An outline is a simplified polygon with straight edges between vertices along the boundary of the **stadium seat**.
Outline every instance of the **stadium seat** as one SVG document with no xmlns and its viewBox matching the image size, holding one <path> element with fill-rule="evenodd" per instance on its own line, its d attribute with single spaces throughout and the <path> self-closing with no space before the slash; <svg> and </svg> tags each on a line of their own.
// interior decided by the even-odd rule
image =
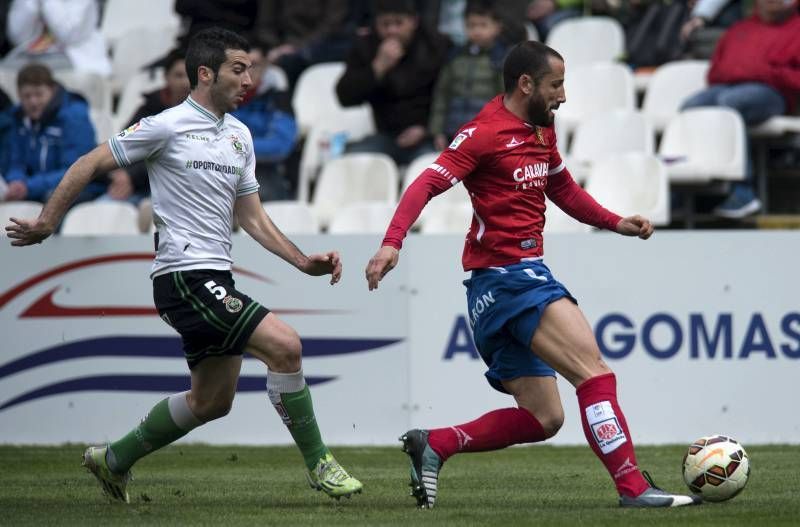
<svg viewBox="0 0 800 527">
<path fill-rule="evenodd" d="M 301 234 L 315 234 L 319 233 L 319 224 L 308 204 L 304 202 L 292 201 L 270 201 L 262 204 L 266 212 L 276 226 L 284 233 L 288 235 Z"/>
<path fill-rule="evenodd" d="M 648 117 L 656 132 L 663 131 L 670 119 L 676 115 L 687 98 L 705 88 L 709 62 L 697 60 L 667 62 L 655 70 L 650 78 L 642 103 L 642 112 Z"/>
<path fill-rule="evenodd" d="M 556 116 L 562 137 L 569 137 L 579 122 L 601 112 L 617 109 L 633 110 L 635 106 L 635 89 L 633 75 L 628 67 L 622 64 L 610 63 L 599 63 L 579 67 L 567 70 L 565 78 L 565 89 L 567 97 L 567 103 L 563 104 L 556 112 Z"/>
<path fill-rule="evenodd" d="M 462 182 L 434 197 L 423 210 L 415 226 L 424 225 L 430 215 L 435 214 L 437 208 L 465 204 L 471 208 L 471 201 L 468 193 Z M 406 171 L 403 179 L 402 192 L 404 192 L 413 181 L 431 164 L 437 159 L 440 153 L 432 153 L 421 156 L 414 160 L 409 165 Z"/>
<path fill-rule="evenodd" d="M 667 164 L 670 181 L 680 183 L 707 183 L 713 180 L 742 180 L 745 172 L 745 125 L 740 115 L 732 109 L 716 107 L 704 107 L 691 109 L 681 112 L 670 120 L 664 132 L 659 149 L 659 155 Z"/>
<path fill-rule="evenodd" d="M 116 43 L 125 38 L 132 38 L 136 42 L 140 42 L 141 38 L 133 38 L 131 31 L 144 30 L 159 26 L 165 31 L 170 31 L 173 37 L 177 36 L 180 25 L 180 18 L 174 10 L 175 0 L 106 0 L 100 25 L 101 32 L 109 46 L 113 49 Z"/>
<path fill-rule="evenodd" d="M 356 107 L 343 107 L 339 102 L 335 90 L 335 86 L 345 70 L 345 65 L 341 62 L 331 62 L 313 65 L 303 71 L 298 80 L 292 99 L 292 105 L 301 135 L 306 135 L 313 126 L 321 126 L 323 130 L 330 132 L 340 130 L 351 132 L 349 140 L 359 139 L 375 130 L 372 121 L 371 107 L 367 104 Z M 364 128 L 365 116 L 368 130 L 358 133 L 359 129 Z"/>
<path fill-rule="evenodd" d="M 327 227 L 338 210 L 347 205 L 367 201 L 388 203 L 393 205 L 397 202 L 398 171 L 394 161 L 386 155 L 369 153 L 355 153 L 344 155 L 325 164 L 319 177 L 312 201 L 312 208 L 322 227 Z"/>
<path fill-rule="evenodd" d="M 603 206 L 623 216 L 640 214 L 650 219 L 653 224 L 661 226 L 670 224 L 670 191 L 666 169 L 663 163 L 652 153 L 634 152 L 612 154 L 595 161 L 586 185 L 586 190 Z"/>
<path fill-rule="evenodd" d="M 298 199 L 308 201 L 311 182 L 315 180 L 323 163 L 333 157 L 337 157 L 342 152 L 331 152 L 331 143 L 337 139 L 341 141 L 340 148 L 344 150 L 346 143 L 356 141 L 374 132 L 374 124 L 371 108 L 366 105 L 353 108 L 342 108 L 336 117 L 327 117 L 312 125 L 305 137 L 299 167 Z"/>
<path fill-rule="evenodd" d="M 457 234 L 464 235 L 469 231 L 474 214 L 473 209 L 470 203 L 445 203 L 430 209 L 429 213 L 425 215 L 420 232 L 424 234 Z"/>
<path fill-rule="evenodd" d="M 64 218 L 60 234 L 67 236 L 135 235 L 140 233 L 138 226 L 138 218 L 139 214 L 137 208 L 127 202 L 113 201 L 94 201 L 76 205 L 68 211 Z"/>
<path fill-rule="evenodd" d="M 435 162 L 441 153 L 439 152 L 432 152 L 420 156 L 411 161 L 411 162 L 407 167 L 403 175 L 402 186 L 403 193 L 413 181 L 430 165 Z"/>
<path fill-rule="evenodd" d="M 523 24 L 526 34 L 527 39 L 531 41 L 540 41 L 540 36 L 538 31 L 535 25 L 531 22 L 526 21 Z"/>
<path fill-rule="evenodd" d="M 11 217 L 18 218 L 27 218 L 29 219 L 38 217 L 43 207 L 42 203 L 31 201 L 11 201 L 9 202 L 0 202 L 0 222 L 2 225 L 6 225 Z"/>
<path fill-rule="evenodd" d="M 114 130 L 119 131 L 124 129 L 140 106 L 144 103 L 145 99 L 143 94 L 162 88 L 165 84 L 163 68 L 158 68 L 152 71 L 147 70 L 138 72 L 130 77 L 122 89 L 114 117 Z"/>
<path fill-rule="evenodd" d="M 98 144 L 105 142 L 116 133 L 112 117 L 108 111 L 91 108 L 89 114 L 90 120 L 95 130 L 95 139 Z"/>
<path fill-rule="evenodd" d="M 395 208 L 394 204 L 383 202 L 361 202 L 344 207 L 335 213 L 328 229 L 328 234 L 383 234 L 392 218 Z"/>
<path fill-rule="evenodd" d="M 556 24 L 548 34 L 546 44 L 560 53 L 564 58 L 568 70 L 577 66 L 601 62 L 611 62 L 620 59 L 625 51 L 625 39 L 623 27 L 617 20 L 609 17 L 582 17 L 566 19 Z"/>
<path fill-rule="evenodd" d="M 0 87 L 8 96 L 14 104 L 19 103 L 16 81 L 16 70 L 0 67 Z"/>
<path fill-rule="evenodd" d="M 55 79 L 69 91 L 82 95 L 87 101 L 91 109 L 95 109 L 100 111 L 111 112 L 112 108 L 112 96 L 111 85 L 108 79 L 95 73 L 80 72 L 73 70 L 55 70 L 53 73 Z"/>
<path fill-rule="evenodd" d="M 146 66 L 167 54 L 176 44 L 176 34 L 163 27 L 154 26 L 146 28 L 133 29 L 127 32 L 114 46 L 112 57 L 112 88 L 115 93 L 120 93 L 130 78 Z"/>
<path fill-rule="evenodd" d="M 644 115 L 637 111 L 619 109 L 596 114 L 580 122 L 577 127 L 566 159 L 567 167 L 576 180 L 582 182 L 586 180 L 594 162 L 600 158 L 615 153 L 631 152 L 654 153 L 654 136 L 653 129 Z"/>
<path fill-rule="evenodd" d="M 591 231 L 591 226 L 584 224 L 576 220 L 564 212 L 559 207 L 549 200 L 546 200 L 545 225 L 543 232 L 544 234 L 561 233 L 585 233 Z"/>
</svg>

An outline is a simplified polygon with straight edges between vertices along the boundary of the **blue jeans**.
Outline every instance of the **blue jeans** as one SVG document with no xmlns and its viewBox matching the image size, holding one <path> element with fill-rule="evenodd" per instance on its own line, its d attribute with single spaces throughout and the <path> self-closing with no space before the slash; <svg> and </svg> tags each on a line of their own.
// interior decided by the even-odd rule
<svg viewBox="0 0 800 527">
<path fill-rule="evenodd" d="M 738 112 L 748 126 L 757 125 L 772 117 L 785 113 L 786 109 L 785 99 L 778 91 L 763 83 L 749 82 L 745 83 L 713 85 L 687 99 L 681 109 L 700 107 L 719 106 L 730 108 Z M 749 154 L 749 145 L 745 136 L 746 169 L 744 182 L 734 185 L 733 191 L 737 193 L 749 192 L 753 196 L 753 172 L 751 156 Z"/>
</svg>

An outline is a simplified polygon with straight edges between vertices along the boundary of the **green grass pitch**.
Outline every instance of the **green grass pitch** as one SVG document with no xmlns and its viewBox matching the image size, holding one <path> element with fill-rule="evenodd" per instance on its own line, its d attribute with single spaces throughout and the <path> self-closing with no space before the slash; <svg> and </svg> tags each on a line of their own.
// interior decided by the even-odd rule
<svg viewBox="0 0 800 527">
<path fill-rule="evenodd" d="M 745 491 L 730 502 L 670 510 L 625 510 L 618 508 L 609 476 L 587 447 L 517 447 L 498 452 L 454 456 L 443 468 L 436 510 L 417 510 L 408 494 L 408 473 L 406 457 L 398 448 L 334 448 L 337 458 L 365 484 L 364 493 L 338 502 L 310 489 L 305 481 L 300 457 L 295 448 L 187 445 L 172 446 L 143 459 L 134 469 L 135 479 L 129 487 L 132 502 L 129 506 L 106 501 L 93 477 L 79 466 L 83 448 L 80 444 L 55 447 L 0 447 L 0 525 L 209 525 L 226 527 L 260 525 L 459 525 L 586 525 L 597 526 L 644 525 L 744 525 L 751 527 L 800 524 L 800 446 L 752 446 L 747 449 L 752 463 L 751 478 Z M 639 447 L 639 466 L 650 471 L 661 488 L 685 491 L 679 471 L 684 447 Z"/>
</svg>

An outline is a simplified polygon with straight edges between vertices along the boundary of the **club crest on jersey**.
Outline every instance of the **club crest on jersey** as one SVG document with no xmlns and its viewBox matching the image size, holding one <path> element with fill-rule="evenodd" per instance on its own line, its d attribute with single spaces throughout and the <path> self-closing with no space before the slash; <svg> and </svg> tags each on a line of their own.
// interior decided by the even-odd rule
<svg viewBox="0 0 800 527">
<path fill-rule="evenodd" d="M 229 295 L 222 299 L 227 311 L 231 313 L 237 313 L 242 310 L 243 304 L 241 300 L 230 295 Z"/>
<path fill-rule="evenodd" d="M 135 132 L 140 126 L 140 124 L 137 120 L 137 122 L 120 132 L 117 135 L 118 138 L 123 138 Z"/>
<path fill-rule="evenodd" d="M 232 145 L 234 152 L 241 154 L 245 153 L 245 149 L 243 143 L 238 136 L 234 134 L 230 137 Z"/>
<path fill-rule="evenodd" d="M 535 130 L 535 134 L 538 141 L 541 145 L 545 145 L 547 144 L 545 140 L 542 128 L 536 125 Z"/>
<path fill-rule="evenodd" d="M 472 136 L 477 127 L 473 127 L 471 128 L 465 129 L 456 136 L 451 143 L 448 148 L 454 150 L 455 150 L 460 146 L 463 141 Z"/>
</svg>

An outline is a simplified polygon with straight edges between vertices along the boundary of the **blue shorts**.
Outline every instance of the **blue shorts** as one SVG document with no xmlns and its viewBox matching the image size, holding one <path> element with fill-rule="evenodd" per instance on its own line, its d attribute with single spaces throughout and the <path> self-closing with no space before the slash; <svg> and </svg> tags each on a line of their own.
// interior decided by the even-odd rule
<svg viewBox="0 0 800 527">
<path fill-rule="evenodd" d="M 527 376 L 555 376 L 555 371 L 530 350 L 530 342 L 538 326 L 545 308 L 551 303 L 561 298 L 567 298 L 577 303 L 567 289 L 553 277 L 546 265 L 540 259 L 507 266 L 473 270 L 471 278 L 463 282 L 467 289 L 468 314 L 478 352 L 489 369 L 485 374 L 490 385 L 497 390 L 506 393 L 501 381 Z"/>
</svg>

